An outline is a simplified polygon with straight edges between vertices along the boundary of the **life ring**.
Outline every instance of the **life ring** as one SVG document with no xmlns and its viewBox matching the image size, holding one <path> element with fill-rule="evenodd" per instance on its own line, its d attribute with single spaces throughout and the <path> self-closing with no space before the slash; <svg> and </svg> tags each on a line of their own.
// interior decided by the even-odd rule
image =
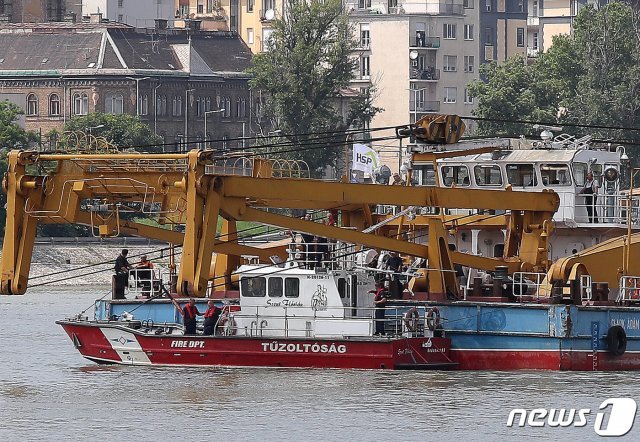
<svg viewBox="0 0 640 442">
<path fill-rule="evenodd" d="M 626 350 L 627 342 L 627 336 L 624 328 L 618 325 L 610 327 L 607 333 L 607 339 L 606 337 L 609 352 L 616 356 L 620 356 L 624 354 Z"/>
<path fill-rule="evenodd" d="M 430 330 L 434 331 L 440 327 L 441 323 L 441 318 L 439 310 L 437 307 L 433 307 L 428 310 L 426 317 L 426 325 Z"/>
<path fill-rule="evenodd" d="M 235 335 L 237 331 L 236 323 L 233 315 L 224 314 L 226 315 L 221 316 L 218 321 L 216 326 L 219 331 L 218 335 L 228 336 Z"/>
<path fill-rule="evenodd" d="M 413 332 L 417 331 L 419 320 L 419 314 L 416 308 L 414 307 L 405 313 L 403 317 L 403 321 L 408 331 Z"/>
</svg>

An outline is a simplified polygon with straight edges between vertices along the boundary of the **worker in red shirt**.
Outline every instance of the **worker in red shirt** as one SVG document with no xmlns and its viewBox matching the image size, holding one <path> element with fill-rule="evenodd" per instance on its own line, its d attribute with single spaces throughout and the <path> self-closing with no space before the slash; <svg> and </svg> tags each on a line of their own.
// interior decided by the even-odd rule
<svg viewBox="0 0 640 442">
<path fill-rule="evenodd" d="M 208 336 L 215 335 L 215 328 L 221 313 L 221 309 L 216 306 L 214 300 L 208 300 L 208 308 L 204 315 L 204 329 L 203 334 Z"/>
<path fill-rule="evenodd" d="M 191 298 L 188 304 L 183 308 L 183 312 L 184 328 L 185 328 L 184 335 L 196 335 L 196 318 L 198 315 L 203 316 L 198 310 L 195 304 L 195 299 Z"/>
</svg>

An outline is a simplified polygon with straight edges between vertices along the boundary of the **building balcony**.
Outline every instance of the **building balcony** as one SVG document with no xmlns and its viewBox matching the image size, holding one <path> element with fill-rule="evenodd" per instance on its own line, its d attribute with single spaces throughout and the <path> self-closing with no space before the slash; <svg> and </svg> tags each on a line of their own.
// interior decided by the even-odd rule
<svg viewBox="0 0 640 442">
<path fill-rule="evenodd" d="M 410 112 L 422 113 L 439 112 L 440 110 L 440 101 L 435 101 L 417 100 L 419 101 L 410 100 Z"/>
<path fill-rule="evenodd" d="M 409 45 L 411 49 L 419 49 L 423 48 L 432 49 L 436 49 L 440 48 L 440 37 L 426 37 L 422 31 L 417 31 L 415 37 L 410 39 Z"/>
<path fill-rule="evenodd" d="M 275 19 L 275 14 L 273 9 L 260 9 L 259 12 L 260 21 L 264 23 L 268 23 Z M 271 11 L 271 12 L 268 17 L 267 15 L 267 11 Z"/>
<path fill-rule="evenodd" d="M 419 69 L 413 66 L 410 70 L 410 79 L 417 81 L 438 81 L 440 78 L 440 70 L 432 67 L 428 67 L 424 69 Z"/>
<path fill-rule="evenodd" d="M 528 17 L 527 18 L 527 26 L 530 27 L 539 27 L 540 23 L 539 21 L 539 17 L 535 16 L 530 16 Z"/>
<path fill-rule="evenodd" d="M 484 57 L 486 61 L 493 61 L 494 59 L 494 46 L 492 45 L 485 45 L 484 50 Z"/>
</svg>

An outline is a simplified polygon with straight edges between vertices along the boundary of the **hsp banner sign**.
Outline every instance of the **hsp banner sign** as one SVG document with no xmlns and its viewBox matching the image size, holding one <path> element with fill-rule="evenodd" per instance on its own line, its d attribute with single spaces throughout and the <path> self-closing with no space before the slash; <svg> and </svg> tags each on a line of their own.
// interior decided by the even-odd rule
<svg viewBox="0 0 640 442">
<path fill-rule="evenodd" d="M 380 160 L 378 154 L 374 150 L 363 144 L 353 144 L 353 155 L 352 170 L 359 170 L 369 174 L 372 174 L 374 170 L 378 168 L 380 164 Z"/>
</svg>

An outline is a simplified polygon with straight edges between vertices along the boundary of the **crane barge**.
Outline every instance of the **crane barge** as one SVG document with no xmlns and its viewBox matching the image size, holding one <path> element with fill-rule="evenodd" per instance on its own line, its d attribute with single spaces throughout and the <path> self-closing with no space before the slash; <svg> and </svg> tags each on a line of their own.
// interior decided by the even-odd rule
<svg viewBox="0 0 640 442">
<path fill-rule="evenodd" d="M 8 198 L 0 287 L 3 294 L 25 294 L 37 223 L 76 223 L 88 225 L 97 236 L 138 235 L 182 246 L 182 260 L 170 290 L 152 280 L 146 290 L 151 299 L 98 301 L 96 319 L 73 318 L 59 322 L 83 356 L 98 362 L 137 364 L 312 366 L 316 367 L 506 369 L 619 370 L 640 369 L 640 309 L 636 306 L 634 264 L 621 270 L 602 258 L 625 252 L 631 264 L 640 259 L 640 240 L 635 233 L 554 261 L 549 257 L 549 240 L 555 229 L 554 217 L 562 203 L 555 189 L 473 188 L 453 185 L 404 187 L 321 181 L 275 170 L 273 161 L 253 157 L 239 170 L 212 151 L 195 150 L 182 154 L 67 154 L 15 151 L 8 154 L 9 169 L 2 184 Z M 473 210 L 477 227 L 483 225 L 482 213 L 503 212 L 505 243 L 503 255 L 491 257 L 451 249 L 452 211 Z M 407 290 L 397 299 L 387 301 L 384 319 L 374 318 L 372 289 L 377 272 L 352 259 L 368 250 L 397 252 L 414 261 L 402 275 L 408 279 Z M 304 244 L 256 248 L 238 242 L 237 221 L 252 221 L 330 239 L 326 252 L 316 265 L 310 265 Z M 224 311 L 214 336 L 185 336 L 179 321 L 177 299 L 225 299 Z M 407 129 L 415 134 L 458 141 L 460 124 L 446 117 Z M 488 294 L 487 284 L 475 277 L 471 294 L 457 281 L 456 266 L 483 271 L 493 276 Z M 446 159 L 494 152 L 496 147 L 478 147 L 471 150 L 430 153 L 434 171 Z M 334 226 L 291 216 L 295 208 L 340 214 Z M 136 222 L 127 212 L 154 217 L 157 226 Z M 376 213 L 379 206 L 401 207 L 400 216 Z M 416 208 L 438 209 L 411 219 L 403 213 L 416 212 Z M 216 238 L 218 217 L 223 219 L 221 240 Z M 594 286 L 590 274 L 607 279 Z M 426 231 L 422 241 L 416 236 L 416 226 Z M 375 335 L 377 322 L 383 322 L 383 334 Z M 171 229 L 172 225 L 184 225 L 184 233 Z M 129 293 L 140 291 L 135 283 Z"/>
</svg>

